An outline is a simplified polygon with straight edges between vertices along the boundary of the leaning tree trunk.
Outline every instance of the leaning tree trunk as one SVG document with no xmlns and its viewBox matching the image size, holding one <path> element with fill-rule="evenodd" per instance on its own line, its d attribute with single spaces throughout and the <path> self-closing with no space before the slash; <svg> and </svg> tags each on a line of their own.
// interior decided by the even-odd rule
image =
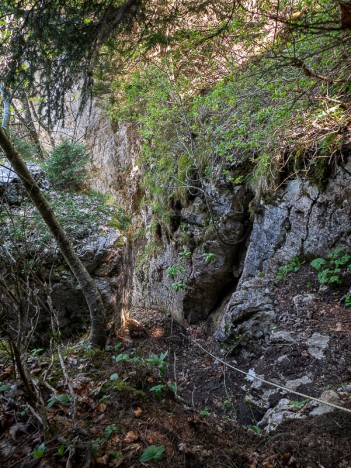
<svg viewBox="0 0 351 468">
<path fill-rule="evenodd" d="M 11 142 L 4 128 L 0 128 L 0 145 L 9 161 L 22 182 L 28 195 L 41 215 L 56 241 L 60 250 L 81 288 L 90 311 L 91 327 L 91 333 L 90 338 L 91 342 L 94 347 L 104 348 L 106 343 L 106 328 L 105 311 L 101 296 L 93 280 L 80 260 L 74 250 L 70 241 L 61 225 L 57 220 L 51 207 L 41 191 L 31 173 Z"/>
</svg>

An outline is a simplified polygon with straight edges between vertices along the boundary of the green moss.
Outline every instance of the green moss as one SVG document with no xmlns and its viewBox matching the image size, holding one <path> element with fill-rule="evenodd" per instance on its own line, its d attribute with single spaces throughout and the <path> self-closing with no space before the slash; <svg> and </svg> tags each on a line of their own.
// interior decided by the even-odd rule
<svg viewBox="0 0 351 468">
<path fill-rule="evenodd" d="M 132 397 L 147 398 L 146 393 L 142 391 L 137 389 L 128 383 L 124 381 L 119 381 L 113 385 L 112 390 L 119 393 L 122 393 L 127 396 Z"/>
</svg>

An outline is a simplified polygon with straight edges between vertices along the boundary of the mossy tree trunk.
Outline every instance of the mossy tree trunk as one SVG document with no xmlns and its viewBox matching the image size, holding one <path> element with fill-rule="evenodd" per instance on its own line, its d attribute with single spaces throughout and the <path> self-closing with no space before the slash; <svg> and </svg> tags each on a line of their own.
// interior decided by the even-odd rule
<svg viewBox="0 0 351 468">
<path fill-rule="evenodd" d="M 57 243 L 60 250 L 81 288 L 87 303 L 90 312 L 91 326 L 91 333 L 90 338 L 92 346 L 102 348 L 106 346 L 106 324 L 105 311 L 101 296 L 93 280 L 80 260 L 75 252 L 69 239 L 63 228 L 58 221 L 51 207 L 26 165 L 10 140 L 4 128 L 0 128 L 0 145 L 10 163 L 22 182 L 28 195 L 40 213 L 43 219 Z"/>
</svg>

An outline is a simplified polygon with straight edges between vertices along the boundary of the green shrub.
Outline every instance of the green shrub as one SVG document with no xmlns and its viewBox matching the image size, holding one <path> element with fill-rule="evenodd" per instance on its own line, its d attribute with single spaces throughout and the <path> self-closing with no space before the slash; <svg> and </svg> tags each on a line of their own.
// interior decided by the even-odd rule
<svg viewBox="0 0 351 468">
<path fill-rule="evenodd" d="M 37 159 L 38 151 L 38 147 L 33 144 L 24 138 L 19 137 L 11 134 L 11 137 L 16 149 L 20 154 L 24 160 L 29 161 L 34 161 Z"/>
<path fill-rule="evenodd" d="M 330 252 L 326 260 L 322 258 L 317 258 L 313 260 L 310 264 L 314 269 L 318 271 L 318 279 L 321 284 L 330 285 L 341 285 L 343 282 L 343 278 L 347 272 L 351 272 L 351 255 L 344 251 L 343 249 L 338 248 L 331 252 Z"/>
<path fill-rule="evenodd" d="M 58 188 L 76 190 L 80 189 L 87 174 L 87 170 L 86 166 L 89 159 L 89 155 L 82 144 L 65 139 L 52 150 L 50 158 L 47 159 L 45 163 L 45 169 L 52 184 Z"/>
</svg>

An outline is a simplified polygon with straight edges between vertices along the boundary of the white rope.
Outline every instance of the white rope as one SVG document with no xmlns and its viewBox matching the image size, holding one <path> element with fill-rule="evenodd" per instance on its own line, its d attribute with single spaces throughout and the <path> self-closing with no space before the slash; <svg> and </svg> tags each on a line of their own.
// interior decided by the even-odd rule
<svg viewBox="0 0 351 468">
<path fill-rule="evenodd" d="M 303 397 L 334 408 L 351 414 L 351 409 L 346 408 L 323 400 L 319 398 L 312 397 L 303 393 L 290 389 L 282 385 L 277 384 L 264 379 L 252 373 L 244 371 L 228 363 L 211 353 L 207 350 L 195 340 L 190 339 L 193 343 L 199 347 L 206 353 L 221 363 L 230 368 L 236 371 L 249 377 L 249 379 L 253 381 L 255 379 L 267 384 L 286 391 L 287 392 Z"/>
</svg>

